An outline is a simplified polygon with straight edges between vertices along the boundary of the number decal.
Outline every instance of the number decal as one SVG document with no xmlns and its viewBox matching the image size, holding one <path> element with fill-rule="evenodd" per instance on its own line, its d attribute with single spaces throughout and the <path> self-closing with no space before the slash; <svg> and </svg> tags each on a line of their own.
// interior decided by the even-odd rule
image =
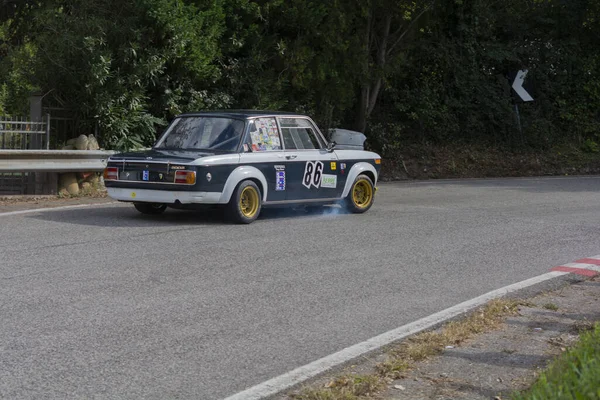
<svg viewBox="0 0 600 400">
<path fill-rule="evenodd" d="M 303 185 L 308 188 L 310 189 L 310 187 L 312 183 L 312 175 L 314 171 L 314 164 L 311 162 L 307 162 L 305 167 L 305 171 L 303 181 Z"/>
<path fill-rule="evenodd" d="M 323 167 L 323 163 L 318 161 L 314 162 L 307 162 L 305 168 L 303 180 L 303 185 L 310 189 L 311 185 L 319 188 L 321 184 L 322 175 Z"/>
<path fill-rule="evenodd" d="M 323 167 L 323 163 L 319 162 L 318 161 L 315 165 L 315 171 L 313 177 L 313 184 L 316 188 L 320 187 L 322 175 Z"/>
</svg>

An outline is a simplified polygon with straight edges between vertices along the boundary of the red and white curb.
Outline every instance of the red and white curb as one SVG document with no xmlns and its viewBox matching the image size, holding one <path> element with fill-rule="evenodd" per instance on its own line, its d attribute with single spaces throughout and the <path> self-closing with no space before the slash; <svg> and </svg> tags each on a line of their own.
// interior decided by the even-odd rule
<svg viewBox="0 0 600 400">
<path fill-rule="evenodd" d="M 589 277 L 593 277 L 600 274 L 600 255 L 598 255 L 593 257 L 585 258 L 578 260 L 573 263 L 566 264 L 552 268 L 552 271 L 570 273 L 583 276 Z"/>
<path fill-rule="evenodd" d="M 500 298 L 510 293 L 530 287 L 537 284 L 570 274 L 575 274 L 587 277 L 593 277 L 600 273 L 600 256 L 581 259 L 573 263 L 566 264 L 552 268 L 551 272 L 492 291 L 429 316 L 379 335 L 360 343 L 354 345 L 261 383 L 226 398 L 225 400 L 257 400 L 267 398 L 283 392 L 323 373 L 381 348 L 425 330 L 430 329 L 453 318 L 483 305 L 494 299 Z"/>
</svg>

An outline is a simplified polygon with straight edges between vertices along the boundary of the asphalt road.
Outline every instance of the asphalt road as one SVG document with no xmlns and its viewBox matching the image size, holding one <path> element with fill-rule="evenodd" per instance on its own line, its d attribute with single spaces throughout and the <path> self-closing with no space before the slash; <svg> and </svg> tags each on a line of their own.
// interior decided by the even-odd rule
<svg viewBox="0 0 600 400">
<path fill-rule="evenodd" d="M 550 267 L 600 253 L 600 177 L 419 182 L 382 184 L 374 207 L 364 215 L 337 214 L 330 207 L 326 213 L 282 212 L 271 211 L 249 226 L 230 225 L 209 214 L 170 210 L 158 217 L 141 216 L 129 205 L 110 205 L 0 217 L 0 398 L 172 398 L 219 399 L 384 332 L 508 284 L 549 272 Z"/>
</svg>

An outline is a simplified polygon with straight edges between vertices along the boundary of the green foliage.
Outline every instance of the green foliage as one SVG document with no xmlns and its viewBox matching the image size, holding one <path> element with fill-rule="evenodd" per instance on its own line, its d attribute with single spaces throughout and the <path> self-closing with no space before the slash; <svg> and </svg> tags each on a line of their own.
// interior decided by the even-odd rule
<svg viewBox="0 0 600 400">
<path fill-rule="evenodd" d="M 600 71 L 599 67 L 597 41 L 598 19 L 589 17 L 591 9 L 597 15 L 598 3 L 579 0 L 570 2 L 509 0 L 502 2 L 487 0 L 475 0 L 471 2 L 454 2 L 438 3 L 434 9 L 426 27 L 422 29 L 406 52 L 407 61 L 404 69 L 395 71 L 390 80 L 395 83 L 385 91 L 382 104 L 372 120 L 401 121 L 405 122 L 405 137 L 414 140 L 446 142 L 455 140 L 543 148 L 565 142 L 582 142 L 600 134 L 599 99 Z M 508 77 L 520 69 L 530 69 L 529 79 L 533 82 L 535 102 L 519 105 L 524 133 L 518 130 Z"/>
<path fill-rule="evenodd" d="M 24 6 L 17 14 L 19 21 L 11 24 L 8 37 L 15 42 L 9 55 L 11 74 L 30 72 L 28 83 L 57 98 L 84 119 L 99 119 L 104 145 L 112 148 L 123 149 L 150 144 L 154 140 L 156 124 L 164 124 L 165 119 L 187 110 L 226 105 L 229 98 L 220 95 L 212 97 L 207 89 L 221 75 L 215 61 L 220 55 L 219 40 L 223 31 L 223 10 L 219 2 L 208 0 L 191 4 L 182 0 L 139 0 L 128 2 L 117 0 L 103 0 L 93 1 L 70 0 L 66 1 L 51 1 Z M 8 84 L 20 76 L 12 79 L 9 73 Z"/>
<path fill-rule="evenodd" d="M 4 7 L 0 13 L 0 113 L 26 113 L 28 95 L 35 90 L 72 111 L 91 128 L 98 122 L 104 147 L 123 149 L 152 144 L 159 128 L 179 112 L 225 108 L 281 109 L 311 114 L 325 131 L 336 126 L 367 131 L 370 146 L 392 156 L 406 143 L 479 143 L 518 148 L 528 147 L 542 149 L 569 143 L 595 153 L 600 135 L 600 36 L 600 3 L 596 0 L 503 0 L 441 1 L 351 0 L 324 2 L 307 0 L 51 0 L 21 0 L 16 7 Z M 508 77 L 520 69 L 528 69 L 535 102 L 519 105 L 523 131 L 519 131 Z"/>
<path fill-rule="evenodd" d="M 0 77 L 3 77 L 0 81 L 0 114 L 5 115 L 9 115 L 13 114 L 18 115 L 26 113 L 28 104 L 28 98 L 32 92 L 36 91 L 37 87 L 32 83 L 30 78 L 34 75 L 34 71 L 32 67 L 32 63 L 36 56 L 36 48 L 31 42 L 25 42 L 17 47 L 10 46 L 7 41 L 11 27 L 11 22 L 10 20 L 0 24 Z"/>
<path fill-rule="evenodd" d="M 586 139 L 583 144 L 583 151 L 590 153 L 596 153 L 600 152 L 600 148 L 599 144 L 595 141 L 591 139 Z"/>
<path fill-rule="evenodd" d="M 551 364 L 529 391 L 512 396 L 514 400 L 575 400 L 584 399 L 589 400 L 600 399 L 600 324 L 596 324 L 593 330 L 582 335 L 579 343 Z"/>
</svg>

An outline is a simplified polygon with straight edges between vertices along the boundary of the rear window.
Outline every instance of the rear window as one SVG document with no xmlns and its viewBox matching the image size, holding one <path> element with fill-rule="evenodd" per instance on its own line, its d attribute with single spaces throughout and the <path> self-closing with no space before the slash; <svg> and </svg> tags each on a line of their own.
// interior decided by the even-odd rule
<svg viewBox="0 0 600 400">
<path fill-rule="evenodd" d="M 182 117 L 173 121 L 173 122 L 156 148 L 173 149 L 185 149 L 233 151 L 237 151 L 245 125 L 244 121 L 233 119 L 217 117 Z"/>
</svg>

